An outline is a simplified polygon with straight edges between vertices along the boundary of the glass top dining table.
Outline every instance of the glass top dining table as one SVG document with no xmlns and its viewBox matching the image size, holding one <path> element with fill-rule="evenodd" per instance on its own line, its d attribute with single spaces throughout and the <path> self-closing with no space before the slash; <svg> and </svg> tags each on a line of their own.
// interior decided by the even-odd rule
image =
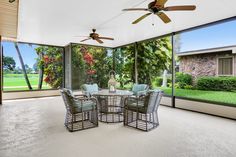
<svg viewBox="0 0 236 157">
<path fill-rule="evenodd" d="M 99 95 L 102 96 L 129 96 L 133 95 L 133 92 L 126 90 L 116 90 L 115 92 L 111 92 L 107 89 L 103 89 L 93 94 L 95 96 Z"/>
</svg>

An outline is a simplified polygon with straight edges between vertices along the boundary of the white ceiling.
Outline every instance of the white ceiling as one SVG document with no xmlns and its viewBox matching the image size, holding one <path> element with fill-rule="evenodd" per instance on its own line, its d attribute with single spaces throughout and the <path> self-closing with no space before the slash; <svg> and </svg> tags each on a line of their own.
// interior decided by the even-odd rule
<svg viewBox="0 0 236 157">
<path fill-rule="evenodd" d="M 101 46 L 114 47 L 146 39 L 163 35 L 169 33 L 200 25 L 227 18 L 234 16 L 236 16 L 236 12 L 235 8 L 236 4 L 236 0 L 229 0 L 225 1 L 221 0 L 169 0 L 166 4 L 166 6 L 177 5 L 196 5 L 197 9 L 191 12 L 175 11 L 166 13 L 172 20 L 172 22 L 168 24 L 164 24 L 160 19 L 153 15 L 148 17 L 136 25 L 132 25 L 131 22 L 133 21 L 145 13 L 146 12 L 122 12 L 121 10 L 125 8 L 136 7 L 145 7 L 153 0 L 20 0 L 19 8 L 18 35 L 18 41 L 44 44 L 64 46 L 71 42 L 79 43 L 79 41 L 85 38 L 74 36 L 81 36 L 88 35 L 91 31 L 92 28 L 96 28 L 98 33 L 102 36 L 114 37 L 115 41 L 106 41 Z M 101 45 L 94 41 L 88 41 L 83 44 Z"/>
</svg>

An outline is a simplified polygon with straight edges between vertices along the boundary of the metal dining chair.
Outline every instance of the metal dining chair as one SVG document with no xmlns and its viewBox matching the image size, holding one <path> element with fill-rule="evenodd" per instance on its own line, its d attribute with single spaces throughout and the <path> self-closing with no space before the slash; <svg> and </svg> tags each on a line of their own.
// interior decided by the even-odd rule
<svg viewBox="0 0 236 157">
<path fill-rule="evenodd" d="M 65 125 L 66 127 L 70 132 L 82 130 L 90 128 L 97 127 L 98 125 L 98 117 L 97 104 L 97 100 L 94 98 L 88 98 L 83 96 L 77 97 L 73 96 L 71 90 L 65 88 L 60 90 L 66 109 Z"/>
<path fill-rule="evenodd" d="M 128 126 L 145 131 L 149 131 L 155 128 L 159 125 L 158 114 L 158 108 L 160 104 L 161 99 L 163 94 L 163 91 L 155 90 L 153 91 L 149 91 L 145 96 L 137 97 L 127 97 L 124 102 L 125 106 L 124 107 L 124 125 L 127 126 Z"/>
</svg>

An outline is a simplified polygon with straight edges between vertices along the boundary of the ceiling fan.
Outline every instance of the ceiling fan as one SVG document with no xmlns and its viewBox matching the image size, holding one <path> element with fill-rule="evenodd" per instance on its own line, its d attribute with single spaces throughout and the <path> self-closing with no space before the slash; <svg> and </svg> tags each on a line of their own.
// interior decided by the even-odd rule
<svg viewBox="0 0 236 157">
<path fill-rule="evenodd" d="M 11 3 L 15 2 L 15 0 L 9 0 L 9 3 Z"/>
<path fill-rule="evenodd" d="M 106 37 L 102 37 L 98 34 L 96 33 L 96 29 L 92 29 L 92 33 L 89 34 L 89 36 L 84 36 L 88 38 L 85 39 L 80 41 L 81 42 L 88 41 L 86 40 L 91 40 L 91 39 L 96 41 L 101 44 L 104 42 L 100 39 L 109 40 L 114 40 L 114 38 Z"/>
<path fill-rule="evenodd" d="M 133 8 L 123 9 L 123 11 L 147 11 L 150 13 L 147 13 L 139 18 L 132 22 L 132 24 L 136 24 L 148 16 L 152 14 L 154 14 L 158 16 L 164 23 L 168 23 L 172 21 L 171 20 L 164 12 L 165 11 L 191 11 L 196 9 L 196 7 L 195 5 L 191 5 L 173 6 L 168 6 L 166 7 L 165 5 L 168 0 L 156 0 L 148 4 L 148 8 Z"/>
</svg>

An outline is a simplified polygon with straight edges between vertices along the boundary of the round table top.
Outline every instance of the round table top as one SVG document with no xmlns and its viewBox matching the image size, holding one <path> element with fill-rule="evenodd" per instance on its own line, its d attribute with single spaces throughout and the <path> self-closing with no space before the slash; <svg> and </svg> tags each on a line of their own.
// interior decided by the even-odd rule
<svg viewBox="0 0 236 157">
<path fill-rule="evenodd" d="M 109 92 L 109 90 L 107 89 L 103 89 L 95 93 L 93 93 L 94 96 L 98 95 L 96 96 L 129 96 L 133 95 L 133 92 L 126 90 L 116 90 L 116 92 Z"/>
</svg>

